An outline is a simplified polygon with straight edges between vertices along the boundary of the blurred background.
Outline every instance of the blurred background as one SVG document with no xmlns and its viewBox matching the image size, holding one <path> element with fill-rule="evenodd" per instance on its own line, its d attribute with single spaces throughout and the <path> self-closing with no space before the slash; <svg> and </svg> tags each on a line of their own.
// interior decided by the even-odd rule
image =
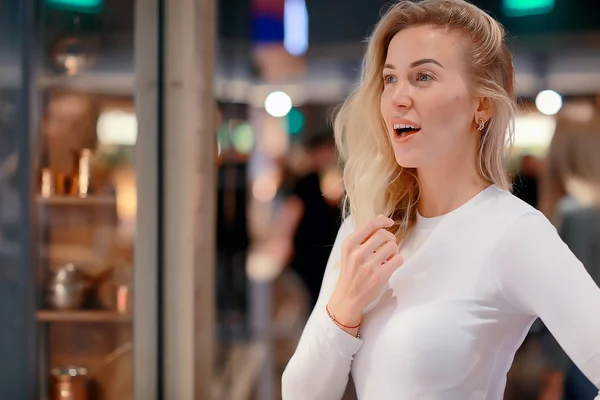
<svg viewBox="0 0 600 400">
<path fill-rule="evenodd" d="M 250 399 L 280 399 L 279 381 L 317 296 L 324 267 L 342 217 L 339 208 L 344 188 L 332 138 L 331 119 L 335 109 L 357 84 L 366 39 L 388 1 L 370 0 L 0 0 L 0 319 L 0 398 L 10 400 L 49 399 Z M 593 0 L 474 0 L 506 26 L 514 58 L 519 109 L 510 169 L 515 179 L 515 194 L 546 214 L 595 279 L 600 278 L 600 80 L 600 15 Z M 593 399 L 589 386 L 540 322 L 535 324 L 516 358 L 508 380 L 506 399 Z M 346 398 L 355 398 L 350 385 Z"/>
</svg>

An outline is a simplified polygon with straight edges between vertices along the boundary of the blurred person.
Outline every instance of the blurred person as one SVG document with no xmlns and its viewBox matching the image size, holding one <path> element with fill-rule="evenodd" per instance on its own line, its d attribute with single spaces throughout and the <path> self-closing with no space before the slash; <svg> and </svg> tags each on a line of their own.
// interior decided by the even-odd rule
<svg viewBox="0 0 600 400">
<path fill-rule="evenodd" d="M 332 132 L 324 131 L 309 137 L 304 144 L 309 160 L 309 170 L 293 184 L 287 183 L 289 193 L 276 220 L 272 237 L 269 244 L 269 251 L 281 266 L 289 262 L 292 269 L 301 279 L 308 292 L 310 308 L 315 306 L 319 293 L 329 255 L 341 223 L 341 200 L 343 196 L 342 176 L 337 172 L 337 155 Z"/>
<path fill-rule="evenodd" d="M 232 335 L 242 331 L 246 324 L 248 301 L 248 278 L 246 274 L 246 264 L 250 242 L 247 213 L 247 165 L 242 162 L 237 162 L 232 155 L 228 154 L 225 162 L 218 166 L 217 175 L 217 186 L 216 201 L 217 205 L 216 222 L 216 299 L 219 323 Z"/>
<path fill-rule="evenodd" d="M 586 268 L 596 284 L 600 283 L 600 156 L 600 131 L 593 129 L 600 125 L 600 121 L 596 120 L 586 124 L 561 119 L 557 125 L 557 132 L 550 146 L 547 171 L 545 176 L 542 194 L 545 214 L 555 222 L 560 236 Z M 546 389 L 546 399 L 584 400 L 594 399 L 597 393 L 595 386 L 569 358 L 551 337 L 546 343 L 545 351 L 550 360 L 551 372 L 548 377 Z"/>
<path fill-rule="evenodd" d="M 233 104 L 216 102 L 214 107 L 216 132 L 217 139 L 215 144 L 217 169 L 216 208 L 216 263 L 215 280 L 217 320 L 221 330 L 220 341 L 237 340 L 248 333 L 249 296 L 249 279 L 246 271 L 248 255 L 251 242 L 248 217 L 248 199 L 249 189 L 247 179 L 249 165 L 237 151 L 231 140 L 232 118 L 239 112 Z"/>
<path fill-rule="evenodd" d="M 368 43 L 360 85 L 343 105 L 336 118 L 335 133 L 344 164 L 344 183 L 347 195 L 344 219 L 329 259 L 320 296 L 282 378 L 283 399 L 340 399 L 351 374 L 359 399 L 503 399 L 507 374 L 516 351 L 536 318 L 540 317 L 582 370 L 600 384 L 600 320 L 589 317 L 600 312 L 600 290 L 542 213 L 512 195 L 505 164 L 506 133 L 515 114 L 512 56 L 506 45 L 504 30 L 490 15 L 462 0 L 426 0 L 418 3 L 403 1 L 393 4 L 377 25 Z"/>
</svg>

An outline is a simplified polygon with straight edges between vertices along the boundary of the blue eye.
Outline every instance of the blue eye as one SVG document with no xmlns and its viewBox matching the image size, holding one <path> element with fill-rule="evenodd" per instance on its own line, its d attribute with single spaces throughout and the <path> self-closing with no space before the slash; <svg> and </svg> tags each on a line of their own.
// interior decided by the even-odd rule
<svg viewBox="0 0 600 400">
<path fill-rule="evenodd" d="M 432 80 L 433 80 L 433 78 L 430 74 L 422 72 L 418 72 L 416 76 L 416 80 L 420 82 L 426 82 Z"/>
<path fill-rule="evenodd" d="M 385 84 L 387 84 L 396 82 L 396 78 L 394 76 L 390 75 L 386 75 L 383 77 L 384 83 Z"/>
</svg>

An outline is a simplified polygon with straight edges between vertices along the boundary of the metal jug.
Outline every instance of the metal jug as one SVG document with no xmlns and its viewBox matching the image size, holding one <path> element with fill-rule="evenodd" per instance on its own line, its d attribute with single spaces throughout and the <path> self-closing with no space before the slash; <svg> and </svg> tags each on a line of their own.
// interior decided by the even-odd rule
<svg viewBox="0 0 600 400">
<path fill-rule="evenodd" d="M 91 286 L 91 282 L 88 276 L 80 270 L 76 268 L 72 262 L 58 268 L 50 278 L 47 285 L 47 300 L 51 308 L 65 310 L 81 308 L 89 292 Z"/>
</svg>

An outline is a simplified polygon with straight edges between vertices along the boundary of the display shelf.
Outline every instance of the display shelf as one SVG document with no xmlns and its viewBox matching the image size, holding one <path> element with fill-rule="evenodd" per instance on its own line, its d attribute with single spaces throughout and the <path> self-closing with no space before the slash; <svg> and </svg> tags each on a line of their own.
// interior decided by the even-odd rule
<svg viewBox="0 0 600 400">
<path fill-rule="evenodd" d="M 40 76 L 37 80 L 37 85 L 40 90 L 70 90 L 74 92 L 92 93 L 98 95 L 130 95 L 134 90 L 134 77 L 133 73 L 124 72 L 118 73 L 91 71 L 72 76 L 46 73 Z"/>
<path fill-rule="evenodd" d="M 92 195 L 82 198 L 83 197 L 64 195 L 57 195 L 48 197 L 44 197 L 40 195 L 38 195 L 36 200 L 38 204 L 51 205 L 87 205 L 91 206 L 106 205 L 112 205 L 116 204 L 116 200 L 114 196 L 104 195 Z"/>
<path fill-rule="evenodd" d="M 53 310 L 39 310 L 36 314 L 37 321 L 50 322 L 77 322 L 88 323 L 92 322 L 105 323 L 124 323 L 132 321 L 132 316 L 129 314 L 123 314 L 115 311 L 97 310 L 75 310 L 71 311 Z"/>
</svg>

